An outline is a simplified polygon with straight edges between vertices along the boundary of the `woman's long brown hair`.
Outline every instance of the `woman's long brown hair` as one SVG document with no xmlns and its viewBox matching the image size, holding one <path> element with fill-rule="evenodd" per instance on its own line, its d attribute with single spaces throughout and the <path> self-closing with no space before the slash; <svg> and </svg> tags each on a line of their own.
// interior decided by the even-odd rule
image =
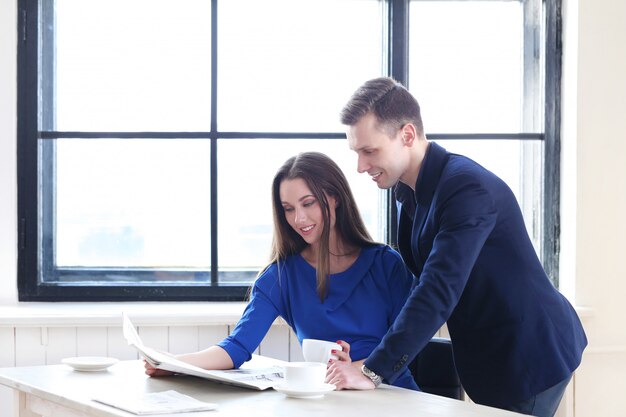
<svg viewBox="0 0 626 417">
<path fill-rule="evenodd" d="M 274 263 L 278 264 L 289 256 L 299 253 L 308 245 L 300 235 L 288 224 L 280 197 L 280 186 L 283 181 L 300 178 L 305 182 L 320 205 L 324 222 L 318 254 L 316 271 L 317 281 L 317 291 L 322 303 L 327 295 L 330 264 L 329 238 L 330 234 L 330 209 L 327 196 L 331 196 L 336 200 L 335 221 L 337 236 L 341 238 L 344 243 L 359 247 L 370 246 L 376 244 L 371 238 L 365 226 L 346 178 L 337 164 L 326 155 L 318 152 L 305 152 L 289 158 L 277 172 L 272 182 L 272 197 L 274 228 L 272 247 L 270 257 L 270 265 Z"/>
</svg>

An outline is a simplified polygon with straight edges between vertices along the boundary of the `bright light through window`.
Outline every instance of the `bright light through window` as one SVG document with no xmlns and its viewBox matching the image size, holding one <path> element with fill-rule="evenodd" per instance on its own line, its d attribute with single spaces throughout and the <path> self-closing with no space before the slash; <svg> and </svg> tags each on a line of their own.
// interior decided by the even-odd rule
<svg viewBox="0 0 626 417">
<path fill-rule="evenodd" d="M 271 179 L 286 159 L 306 150 L 324 152 L 337 162 L 347 176 L 372 239 L 393 244 L 395 226 L 388 193 L 377 188 L 366 174 L 356 173 L 356 155 L 349 149 L 338 114 L 353 92 L 368 79 L 390 74 L 404 82 L 421 104 L 426 136 L 448 149 L 471 157 L 506 181 L 516 195 L 537 251 L 550 240 L 543 235 L 544 177 L 546 144 L 544 100 L 559 101 L 555 97 L 544 98 L 546 61 L 544 46 L 545 21 L 540 0 L 412 0 L 408 2 L 373 0 L 36 0 L 19 2 L 19 46 L 18 75 L 19 265 L 20 300 L 242 300 L 256 273 L 266 265 L 272 244 Z"/>
</svg>

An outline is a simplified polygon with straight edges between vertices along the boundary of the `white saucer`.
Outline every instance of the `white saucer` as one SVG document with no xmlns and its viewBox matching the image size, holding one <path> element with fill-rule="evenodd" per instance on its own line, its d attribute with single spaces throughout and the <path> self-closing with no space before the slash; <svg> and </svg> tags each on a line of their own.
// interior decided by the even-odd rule
<svg viewBox="0 0 626 417">
<path fill-rule="evenodd" d="M 62 359 L 62 363 L 67 365 L 78 371 L 91 372 L 102 371 L 115 364 L 118 362 L 118 359 L 109 357 L 102 357 L 85 356 L 81 357 L 76 357 L 66 358 Z"/>
<path fill-rule="evenodd" d="M 335 385 L 326 383 L 322 385 L 313 389 L 308 389 L 304 390 L 296 388 L 290 388 L 284 384 L 272 387 L 277 391 L 283 393 L 289 397 L 298 398 L 317 398 L 321 397 L 328 392 L 335 390 Z"/>
</svg>

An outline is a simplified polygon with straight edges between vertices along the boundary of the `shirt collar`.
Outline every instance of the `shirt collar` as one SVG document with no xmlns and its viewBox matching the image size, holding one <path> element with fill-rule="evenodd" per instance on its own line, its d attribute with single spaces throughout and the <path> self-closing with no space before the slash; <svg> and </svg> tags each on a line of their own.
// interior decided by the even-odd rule
<svg viewBox="0 0 626 417">
<path fill-rule="evenodd" d="M 442 171 L 449 157 L 449 153 L 445 149 L 434 142 L 430 142 L 421 165 L 415 185 L 415 191 L 405 184 L 400 182 L 395 186 L 395 192 L 396 200 L 404 205 L 412 206 L 416 204 L 425 205 L 429 205 L 432 199 Z"/>
</svg>

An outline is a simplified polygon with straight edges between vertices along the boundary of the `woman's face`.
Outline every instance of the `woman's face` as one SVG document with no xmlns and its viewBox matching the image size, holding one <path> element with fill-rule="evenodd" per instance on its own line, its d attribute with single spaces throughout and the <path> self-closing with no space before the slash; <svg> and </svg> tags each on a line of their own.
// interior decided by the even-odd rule
<svg viewBox="0 0 626 417">
<path fill-rule="evenodd" d="M 324 225 L 321 206 L 319 201 L 315 197 L 303 179 L 298 178 L 294 179 L 283 180 L 280 185 L 280 199 L 285 213 L 285 217 L 289 225 L 310 245 L 319 243 Z M 335 225 L 335 209 L 336 205 L 334 197 L 326 196 L 330 207 L 331 232 Z"/>
</svg>

